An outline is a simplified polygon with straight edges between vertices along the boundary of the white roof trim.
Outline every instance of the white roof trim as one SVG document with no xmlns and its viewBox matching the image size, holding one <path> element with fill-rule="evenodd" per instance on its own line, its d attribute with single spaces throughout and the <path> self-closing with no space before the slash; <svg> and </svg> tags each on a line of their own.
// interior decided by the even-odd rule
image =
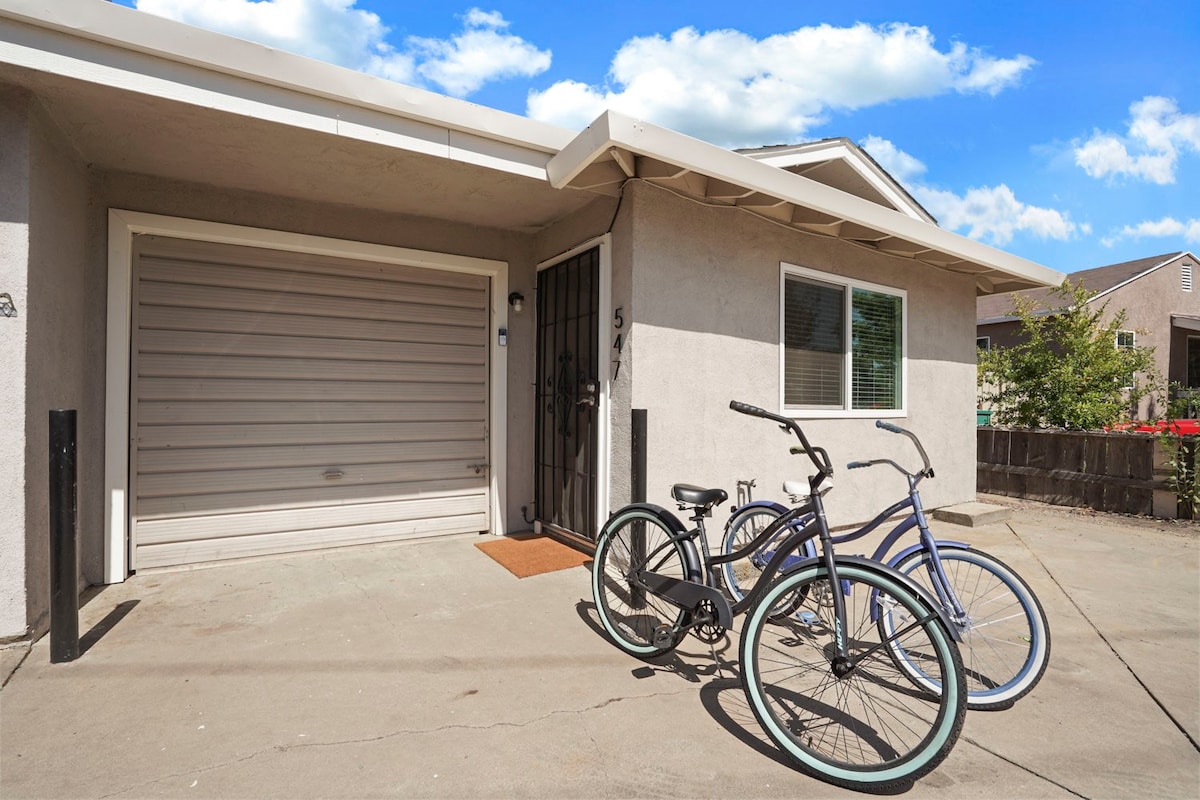
<svg viewBox="0 0 1200 800">
<path fill-rule="evenodd" d="M 93 0 L 0 0 L 0 60 L 35 70 L 258 118 L 471 162 L 541 178 L 548 158 L 573 138 L 572 131 L 401 84 L 105 2 Z"/>
<path fill-rule="evenodd" d="M 834 140 L 826 142 L 818 142 L 759 153 L 743 153 L 748 157 L 781 168 L 817 163 L 839 158 L 858 173 L 899 211 L 920 220 L 933 222 L 933 218 L 910 197 L 898 187 L 897 182 L 872 160 L 864 156 L 861 150 L 843 140 Z"/>
<path fill-rule="evenodd" d="M 658 126 L 608 110 L 549 161 L 547 171 L 551 184 L 557 188 L 565 187 L 587 167 L 615 147 L 660 160 L 709 177 L 779 198 L 793 204 L 874 229 L 887 234 L 1036 285 L 1050 286 L 1062 284 L 1063 274 L 1009 253 L 996 249 L 899 212 L 754 159 Z"/>
</svg>

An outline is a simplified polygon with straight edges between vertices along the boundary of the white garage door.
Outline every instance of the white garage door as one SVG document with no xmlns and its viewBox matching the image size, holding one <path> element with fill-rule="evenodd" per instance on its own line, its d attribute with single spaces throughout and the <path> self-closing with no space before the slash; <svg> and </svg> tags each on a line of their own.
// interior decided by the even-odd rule
<svg viewBox="0 0 1200 800">
<path fill-rule="evenodd" d="M 147 568 L 432 535 L 482 531 L 489 528 L 488 356 L 489 280 L 486 276 L 153 236 L 135 236 L 134 384 L 132 393 L 133 567 Z"/>
</svg>

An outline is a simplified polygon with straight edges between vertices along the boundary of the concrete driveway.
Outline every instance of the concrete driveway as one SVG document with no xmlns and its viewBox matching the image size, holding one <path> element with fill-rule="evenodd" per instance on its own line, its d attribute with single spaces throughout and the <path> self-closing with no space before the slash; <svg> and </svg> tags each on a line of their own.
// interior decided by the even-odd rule
<svg viewBox="0 0 1200 800">
<path fill-rule="evenodd" d="M 714 798 L 835 797 L 853 794 L 807 778 L 787 765 L 759 732 L 736 679 L 736 648 L 727 643 L 712 650 L 693 639 L 660 663 L 646 664 L 623 655 L 599 634 L 584 567 L 517 579 L 474 547 L 473 537 L 407 545 L 345 550 L 199 570 L 139 576 L 96 594 L 80 613 L 86 653 L 74 663 L 50 665 L 47 638 L 27 649 L 0 650 L 6 682 L 0 692 L 0 796 L 5 798 L 664 797 Z M 1043 602 L 1052 626 L 1051 667 L 1035 691 L 1006 712 L 971 712 L 958 746 L 944 763 L 907 793 L 913 798 L 1196 798 L 1200 791 L 1200 529 L 1191 524 L 1155 523 L 1029 506 L 1017 510 L 1008 524 L 940 531 L 988 550 L 1021 572 Z"/>
</svg>

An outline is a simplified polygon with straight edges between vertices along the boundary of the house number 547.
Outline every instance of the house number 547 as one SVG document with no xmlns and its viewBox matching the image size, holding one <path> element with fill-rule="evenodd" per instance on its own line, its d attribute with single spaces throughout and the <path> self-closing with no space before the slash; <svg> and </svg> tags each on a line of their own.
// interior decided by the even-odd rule
<svg viewBox="0 0 1200 800">
<path fill-rule="evenodd" d="M 612 361 L 613 367 L 613 380 L 617 379 L 620 370 L 624 343 L 624 339 L 623 332 L 618 332 L 615 338 L 612 348 L 614 352 Z M 623 307 L 617 307 L 614 313 L 613 328 L 618 331 L 622 331 L 625 323 L 623 315 Z"/>
</svg>

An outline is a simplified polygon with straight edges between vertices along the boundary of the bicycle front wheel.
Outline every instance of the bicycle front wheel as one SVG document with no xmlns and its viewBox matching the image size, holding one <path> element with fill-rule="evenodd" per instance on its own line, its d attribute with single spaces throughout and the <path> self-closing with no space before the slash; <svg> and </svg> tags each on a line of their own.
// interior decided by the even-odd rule
<svg viewBox="0 0 1200 800">
<path fill-rule="evenodd" d="M 878 791 L 902 788 L 934 769 L 950 752 L 960 733 L 966 710 L 966 695 L 959 652 L 934 608 L 900 577 L 887 568 L 838 561 L 838 582 L 832 585 L 823 564 L 810 564 L 779 578 L 749 612 L 740 638 L 741 678 L 751 709 L 767 734 L 802 771 L 827 782 L 852 789 Z M 916 690 L 889 653 L 895 647 L 917 660 L 949 690 L 936 693 Z M 913 622 L 883 640 L 872 609 L 885 600 L 910 612 Z M 788 597 L 802 598 L 802 606 L 789 618 L 771 621 L 770 609 Z M 842 635 L 835 617 L 831 590 L 845 594 L 847 628 Z M 848 660 L 839 659 L 838 636 L 844 636 Z"/>
<path fill-rule="evenodd" d="M 1047 668 L 1050 650 L 1050 633 L 1045 613 L 1033 592 L 1017 574 L 997 558 L 973 548 L 938 547 L 938 556 L 950 586 L 965 612 L 965 618 L 952 620 L 958 625 L 962 640 L 960 645 L 968 691 L 968 708 L 978 710 L 995 710 L 1009 707 L 1037 684 Z M 931 566 L 930 554 L 923 550 L 912 553 L 897 564 L 897 569 L 928 589 L 936 597 L 939 580 Z M 936 686 L 918 666 L 900 658 L 899 663 L 916 683 L 937 691 Z M 883 615 L 880 622 L 885 626 L 896 624 L 889 615 Z"/>
<path fill-rule="evenodd" d="M 690 614 L 641 587 L 637 577 L 639 572 L 647 571 L 682 580 L 697 580 L 685 550 L 686 545 L 654 511 L 642 508 L 621 510 L 607 522 L 598 539 L 592 570 L 593 595 L 599 618 L 605 630 L 616 645 L 627 653 L 644 659 L 664 654 L 675 648 L 690 620 Z"/>
</svg>

